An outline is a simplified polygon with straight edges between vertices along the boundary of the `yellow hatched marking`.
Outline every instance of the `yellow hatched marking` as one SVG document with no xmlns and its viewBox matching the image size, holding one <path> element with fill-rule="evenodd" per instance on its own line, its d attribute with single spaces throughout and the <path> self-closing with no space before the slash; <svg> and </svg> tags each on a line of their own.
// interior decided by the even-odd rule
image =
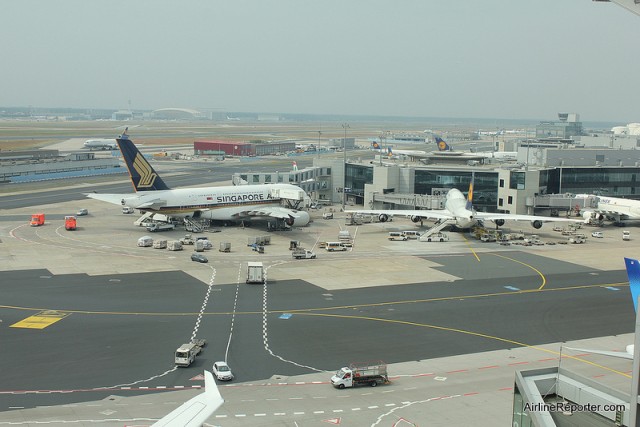
<svg viewBox="0 0 640 427">
<path fill-rule="evenodd" d="M 43 329 L 61 320 L 69 315 L 69 313 L 58 312 L 58 311 L 47 310 L 34 315 L 20 321 L 10 326 L 16 328 Z"/>
</svg>

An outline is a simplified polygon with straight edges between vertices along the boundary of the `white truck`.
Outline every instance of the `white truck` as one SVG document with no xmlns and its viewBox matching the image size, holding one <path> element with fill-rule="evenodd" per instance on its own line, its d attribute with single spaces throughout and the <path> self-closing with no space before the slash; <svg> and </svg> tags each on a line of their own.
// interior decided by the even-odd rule
<svg viewBox="0 0 640 427">
<path fill-rule="evenodd" d="M 369 385 L 374 387 L 380 384 L 385 384 L 389 382 L 387 371 L 387 363 L 380 361 L 365 363 L 353 363 L 348 367 L 344 367 L 337 371 L 335 375 L 331 379 L 331 384 L 337 388 L 342 389 L 359 385 Z"/>
<path fill-rule="evenodd" d="M 625 241 L 629 241 L 631 240 L 630 235 L 630 231 L 623 231 L 622 234 L 622 240 Z"/>
<path fill-rule="evenodd" d="M 296 248 L 292 253 L 292 257 L 295 259 L 314 259 L 316 258 L 316 254 L 312 251 L 301 248 Z"/>
<path fill-rule="evenodd" d="M 430 235 L 425 237 L 423 236 L 420 237 L 420 241 L 432 242 L 442 242 L 449 241 L 449 238 L 447 234 L 440 232 L 436 233 L 434 233 Z"/>
<path fill-rule="evenodd" d="M 248 262 L 247 276 L 246 283 L 249 284 L 256 283 L 260 283 L 260 284 L 264 282 L 264 271 L 262 262 Z"/>
<path fill-rule="evenodd" d="M 193 239 L 191 234 L 185 234 L 185 236 L 184 237 L 180 239 L 180 243 L 181 243 L 184 245 L 193 245 L 195 242 L 195 240 Z"/>
<path fill-rule="evenodd" d="M 206 340 L 202 339 L 194 339 L 189 343 L 183 344 L 176 350 L 174 359 L 175 365 L 180 366 L 187 367 L 193 363 L 196 357 L 202 350 L 202 348 L 206 346 Z"/>
<path fill-rule="evenodd" d="M 150 232 L 169 231 L 175 229 L 175 225 L 171 223 L 153 223 L 146 227 L 146 229 Z"/>
</svg>

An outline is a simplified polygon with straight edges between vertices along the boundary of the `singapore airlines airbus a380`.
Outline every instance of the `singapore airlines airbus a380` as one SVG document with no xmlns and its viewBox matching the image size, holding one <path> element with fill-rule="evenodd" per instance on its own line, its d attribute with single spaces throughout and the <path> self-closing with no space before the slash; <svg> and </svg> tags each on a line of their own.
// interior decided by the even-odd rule
<svg viewBox="0 0 640 427">
<path fill-rule="evenodd" d="M 116 141 L 126 163 L 135 192 L 131 194 L 110 194 L 88 193 L 88 197 L 125 207 L 177 217 L 192 217 L 198 219 L 225 220 L 236 221 L 254 219 L 281 219 L 289 226 L 303 226 L 309 223 L 310 217 L 307 212 L 296 209 L 299 204 L 306 202 L 309 198 L 302 188 L 289 184 L 277 184 L 170 189 L 164 182 L 124 132 Z M 282 205 L 286 202 L 292 203 L 293 209 Z"/>
</svg>

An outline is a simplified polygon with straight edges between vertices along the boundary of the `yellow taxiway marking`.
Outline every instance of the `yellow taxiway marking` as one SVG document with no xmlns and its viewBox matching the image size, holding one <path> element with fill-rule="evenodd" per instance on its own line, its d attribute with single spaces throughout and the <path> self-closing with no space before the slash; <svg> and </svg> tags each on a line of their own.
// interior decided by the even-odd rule
<svg viewBox="0 0 640 427">
<path fill-rule="evenodd" d="M 18 322 L 9 327 L 18 328 L 43 329 L 61 320 L 71 314 L 52 310 L 46 310 L 34 315 L 33 315 Z"/>
<path fill-rule="evenodd" d="M 528 348 L 552 354 L 559 357 L 570 359 L 612 372 L 625 377 L 632 378 L 629 374 L 575 356 L 566 355 L 554 350 L 547 349 L 539 346 L 526 344 L 518 341 L 482 333 L 459 329 L 428 324 L 419 323 L 407 321 L 373 317 L 354 315 L 345 315 L 321 313 L 296 313 L 300 315 L 351 319 L 364 320 L 419 327 L 432 329 L 463 334 L 474 336 L 486 339 L 494 340 L 520 347 Z"/>
<path fill-rule="evenodd" d="M 479 263 L 480 261 L 480 259 L 476 252 L 471 245 L 468 239 L 463 235 L 463 238 L 474 256 L 477 260 Z"/>
<path fill-rule="evenodd" d="M 622 287 L 629 286 L 629 282 L 621 282 L 617 283 L 612 283 L 585 285 L 580 285 L 558 288 L 535 289 L 515 291 L 509 291 L 480 294 L 471 294 L 408 300 L 399 300 L 374 303 L 354 304 L 350 305 L 304 308 L 294 308 L 274 310 L 268 310 L 268 313 L 297 313 L 327 311 L 345 309 L 350 309 L 396 305 L 415 304 L 443 301 L 498 297 L 505 297 L 529 293 L 546 292 L 556 292 L 569 291 L 594 288 L 604 288 L 612 286 L 618 286 Z M 74 310 L 64 309 L 64 313 L 112 315 L 159 316 L 197 316 L 199 312 L 133 312 Z M 41 308 L 18 306 L 0 305 L 0 309 L 8 309 L 30 311 L 46 310 Z M 235 315 L 257 315 L 262 314 L 262 311 L 236 311 Z M 202 315 L 231 315 L 235 312 L 206 312 Z"/>
<path fill-rule="evenodd" d="M 531 269 L 537 273 L 541 278 L 542 279 L 542 283 L 538 289 L 538 290 L 542 290 L 543 288 L 546 284 L 546 278 L 543 273 L 534 267 L 529 264 L 523 262 L 503 255 L 500 255 L 496 253 L 492 253 L 492 255 L 506 259 L 518 263 L 527 267 Z"/>
</svg>

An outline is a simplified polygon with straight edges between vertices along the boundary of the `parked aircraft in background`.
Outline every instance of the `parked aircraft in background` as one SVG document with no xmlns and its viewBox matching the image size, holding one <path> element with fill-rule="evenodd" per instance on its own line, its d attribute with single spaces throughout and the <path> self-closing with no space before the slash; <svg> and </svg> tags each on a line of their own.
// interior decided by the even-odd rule
<svg viewBox="0 0 640 427">
<path fill-rule="evenodd" d="M 272 184 L 173 189 L 169 188 L 125 133 L 117 141 L 130 175 L 136 193 L 130 194 L 110 194 L 88 193 L 88 197 L 125 207 L 177 217 L 190 217 L 198 219 L 224 220 L 237 221 L 255 219 L 281 219 L 289 226 L 302 226 L 309 223 L 310 217 L 308 212 L 297 210 L 298 205 L 308 202 L 309 198 L 302 188 L 289 184 Z M 288 203 L 290 207 L 282 206 L 283 203 Z"/>
<path fill-rule="evenodd" d="M 640 262 L 639 260 L 624 257 L 629 283 L 630 293 L 633 301 L 634 309 L 637 315 L 638 303 L 638 298 L 640 295 Z M 624 352 L 616 351 L 609 351 L 589 349 L 585 349 L 566 347 L 572 350 L 622 358 L 634 360 L 634 344 L 627 345 Z"/>
<path fill-rule="evenodd" d="M 576 197 L 596 197 L 597 204 L 595 208 L 587 208 L 582 211 L 583 219 L 587 222 L 592 219 L 596 219 L 601 221 L 605 219 L 610 218 L 616 222 L 620 222 L 626 220 L 640 220 L 640 201 L 621 198 L 606 197 L 591 195 L 576 195 Z"/>
<path fill-rule="evenodd" d="M 84 147 L 91 150 L 95 149 L 106 150 L 114 150 L 118 148 L 117 144 L 115 139 L 91 139 L 84 142 Z"/>
<path fill-rule="evenodd" d="M 476 212 L 473 208 L 472 204 L 474 177 L 472 177 L 467 197 L 466 198 L 460 190 L 454 188 L 449 190 L 446 196 L 445 206 L 445 210 L 361 210 L 345 211 L 348 213 L 357 213 L 378 215 L 379 222 L 385 222 L 394 216 L 408 217 L 414 222 L 419 222 L 423 220 L 437 220 L 441 225 L 444 221 L 449 225 L 461 229 L 467 229 L 478 224 L 479 222 L 492 221 L 497 226 L 503 226 L 506 220 L 523 221 L 530 221 L 532 226 L 537 229 L 541 228 L 544 222 L 583 222 L 579 219 L 573 219 L 553 217 L 547 217 L 528 215 L 497 213 Z"/>
<path fill-rule="evenodd" d="M 211 372 L 204 370 L 205 382 L 205 391 L 186 402 L 153 424 L 152 427 L 170 427 L 174 426 L 195 427 L 201 427 L 206 421 L 224 402 Z"/>
<path fill-rule="evenodd" d="M 441 137 L 436 136 L 435 139 L 440 155 L 465 157 L 464 156 L 477 158 L 478 156 L 486 158 L 493 158 L 499 160 L 517 160 L 517 152 L 496 151 L 494 152 L 476 152 L 472 153 L 464 152 L 454 151 L 452 147 L 447 144 Z"/>
</svg>

